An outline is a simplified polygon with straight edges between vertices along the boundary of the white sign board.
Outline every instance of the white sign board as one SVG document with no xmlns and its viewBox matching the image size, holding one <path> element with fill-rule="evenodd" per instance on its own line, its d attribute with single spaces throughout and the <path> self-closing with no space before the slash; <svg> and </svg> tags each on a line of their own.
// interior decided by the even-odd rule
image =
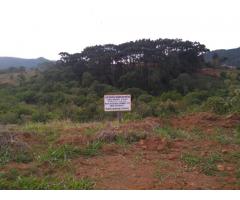
<svg viewBox="0 0 240 200">
<path fill-rule="evenodd" d="M 131 111 L 131 95 L 104 95 L 104 110 L 107 111 Z"/>
</svg>

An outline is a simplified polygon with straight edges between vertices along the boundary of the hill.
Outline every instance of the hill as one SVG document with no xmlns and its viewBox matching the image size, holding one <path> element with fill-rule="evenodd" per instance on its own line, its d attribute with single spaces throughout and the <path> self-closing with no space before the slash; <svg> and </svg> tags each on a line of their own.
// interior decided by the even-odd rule
<svg viewBox="0 0 240 200">
<path fill-rule="evenodd" d="M 41 57 L 34 59 L 29 59 L 13 57 L 0 57 L 0 69 L 5 69 L 11 67 L 20 67 L 22 66 L 28 68 L 32 68 L 37 67 L 42 64 L 47 62 L 51 62 L 51 61 L 45 58 Z"/>
<path fill-rule="evenodd" d="M 205 59 L 207 62 L 211 61 L 213 56 L 216 55 L 221 59 L 221 63 L 219 64 L 224 64 L 232 66 L 240 67 L 240 46 L 239 48 L 229 49 L 228 50 L 222 49 L 211 51 L 206 53 L 205 55 Z"/>
<path fill-rule="evenodd" d="M 99 45 L 85 48 L 82 52 L 72 54 L 61 52 L 61 59 L 46 66 L 44 70 L 39 69 L 11 68 L 0 71 L 0 189 L 240 189 L 240 69 L 230 69 L 216 66 L 205 68 L 206 64 L 202 55 L 209 50 L 204 45 L 196 42 L 166 39 L 157 40 L 141 40 L 115 45 Z M 109 93 L 122 94 L 131 94 L 131 111 L 122 113 L 122 121 L 117 121 L 117 112 L 104 112 L 104 95 Z"/>
</svg>

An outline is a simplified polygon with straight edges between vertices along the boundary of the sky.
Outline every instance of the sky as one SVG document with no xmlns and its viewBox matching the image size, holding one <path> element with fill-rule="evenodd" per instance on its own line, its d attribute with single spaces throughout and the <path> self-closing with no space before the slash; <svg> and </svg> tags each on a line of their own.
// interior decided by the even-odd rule
<svg viewBox="0 0 240 200">
<path fill-rule="evenodd" d="M 235 48 L 240 47 L 240 1 L 238 0 L 0 0 L 0 56 L 10 56 L 28 58 L 44 57 L 55 60 L 59 58 L 59 52 L 67 52 L 72 53 L 81 52 L 85 47 L 94 45 L 114 43 L 118 44 L 139 39 L 178 38 L 185 40 L 197 41 L 206 45 L 210 50 Z"/>
</svg>

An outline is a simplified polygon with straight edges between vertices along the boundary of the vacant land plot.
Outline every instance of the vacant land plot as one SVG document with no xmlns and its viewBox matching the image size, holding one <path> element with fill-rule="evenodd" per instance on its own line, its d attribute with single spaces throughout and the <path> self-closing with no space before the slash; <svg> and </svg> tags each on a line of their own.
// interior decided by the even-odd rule
<svg viewBox="0 0 240 200">
<path fill-rule="evenodd" d="M 0 189 L 7 189 L 240 189 L 240 131 L 238 127 L 240 116 L 234 115 L 225 117 L 206 113 L 198 113 L 194 114 L 166 119 L 156 118 L 147 118 L 143 120 L 125 122 L 121 124 L 117 122 L 95 123 L 73 123 L 68 121 L 54 122 L 45 124 L 39 123 L 33 123 L 2 130 L 0 134 Z"/>
</svg>

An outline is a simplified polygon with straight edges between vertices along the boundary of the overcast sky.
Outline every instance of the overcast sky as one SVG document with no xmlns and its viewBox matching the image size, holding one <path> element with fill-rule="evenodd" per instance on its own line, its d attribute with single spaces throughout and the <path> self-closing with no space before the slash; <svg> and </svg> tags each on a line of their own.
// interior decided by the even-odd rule
<svg viewBox="0 0 240 200">
<path fill-rule="evenodd" d="M 65 51 L 71 53 L 80 52 L 84 48 L 91 45 L 111 43 L 117 44 L 133 40 L 147 38 L 153 39 L 162 38 L 181 38 L 185 40 L 199 41 L 212 50 L 222 48 L 233 48 L 240 47 L 240 0 L 0 0 L 0 56 L 12 56 L 29 58 L 33 58 L 42 56 L 51 59 L 59 59 L 58 52 Z"/>
</svg>

